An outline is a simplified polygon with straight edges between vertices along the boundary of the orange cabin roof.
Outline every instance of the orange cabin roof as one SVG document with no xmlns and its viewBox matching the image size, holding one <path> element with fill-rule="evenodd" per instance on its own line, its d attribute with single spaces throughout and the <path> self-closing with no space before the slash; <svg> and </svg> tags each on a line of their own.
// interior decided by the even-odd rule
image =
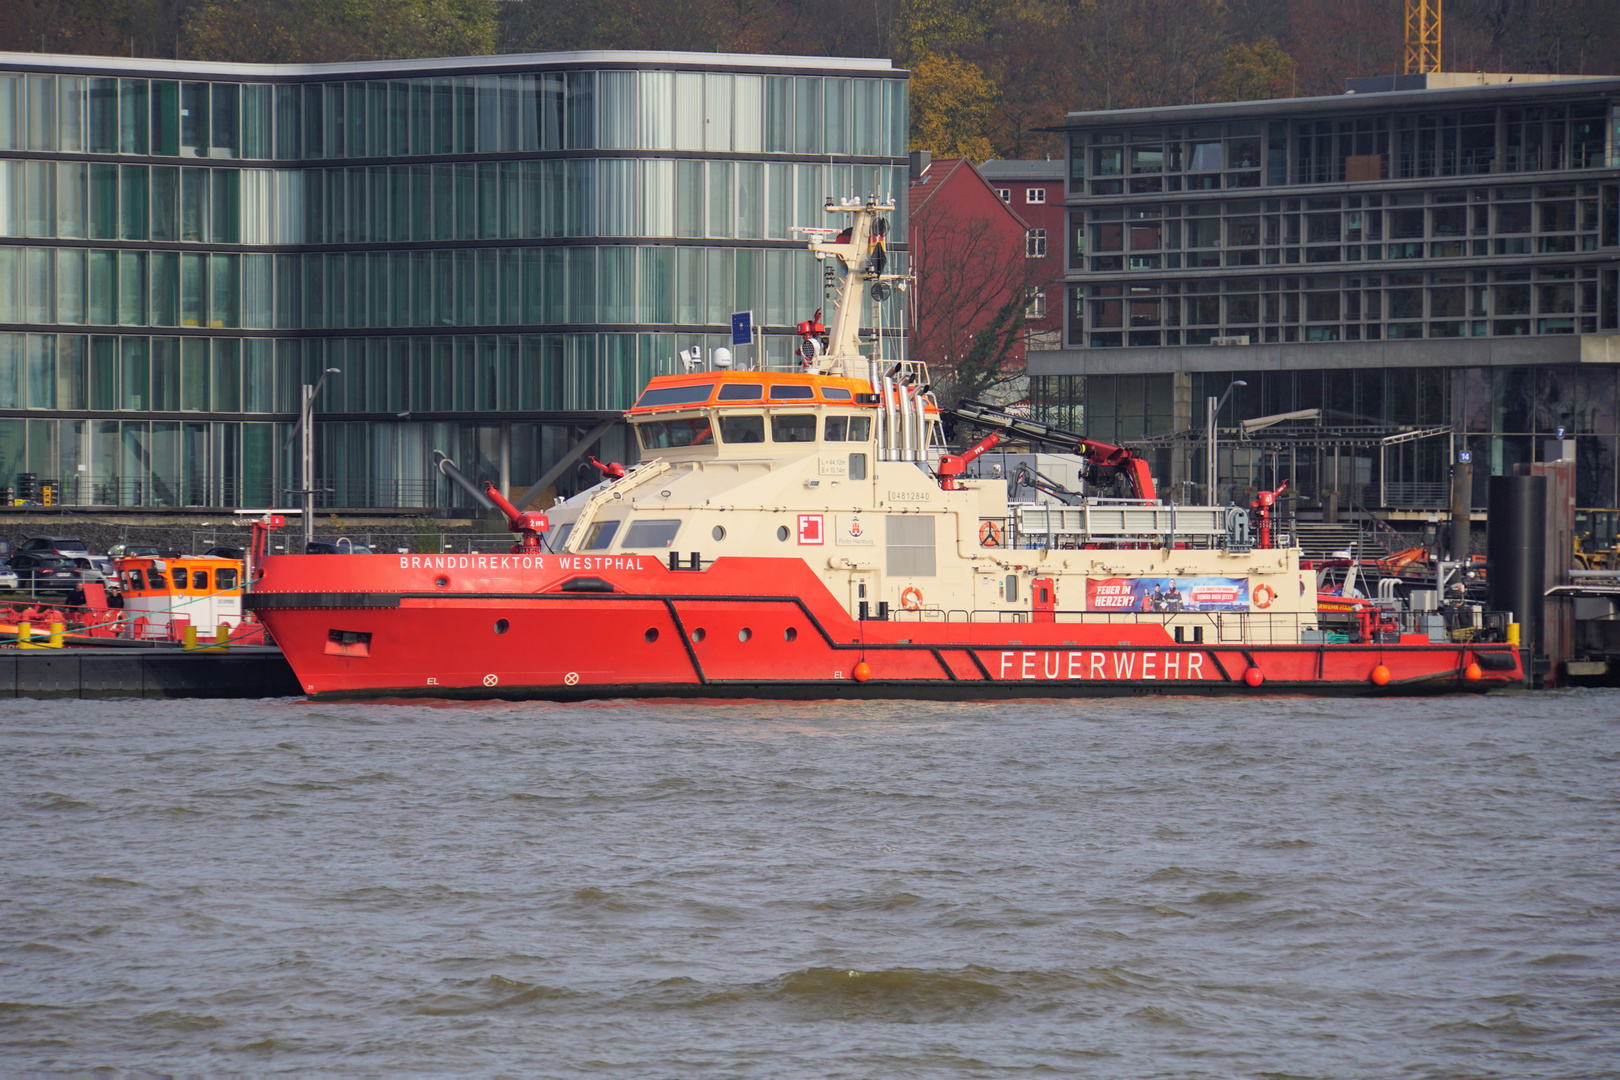
<svg viewBox="0 0 1620 1080">
<path fill-rule="evenodd" d="M 877 408 L 876 396 L 871 393 L 867 379 L 794 372 L 744 371 L 708 371 L 654 377 L 628 412 L 632 415 L 643 415 L 702 405 L 756 407 L 763 405 L 832 405 L 844 407 Z M 936 412 L 936 407 L 929 403 L 927 411 Z"/>
<path fill-rule="evenodd" d="M 240 590 L 243 573 L 243 563 L 239 560 L 220 558 L 194 557 L 165 558 L 149 556 L 124 557 L 117 561 L 118 570 L 123 575 L 126 596 L 169 595 L 180 593 L 203 595 L 220 593 L 217 570 L 224 569 L 235 570 L 235 586 L 225 586 L 226 590 Z M 164 568 L 160 571 L 165 583 L 163 588 L 151 588 L 151 572 L 158 563 Z M 131 571 L 141 571 L 141 585 L 135 585 Z M 197 571 L 206 573 L 206 584 L 197 584 Z"/>
</svg>

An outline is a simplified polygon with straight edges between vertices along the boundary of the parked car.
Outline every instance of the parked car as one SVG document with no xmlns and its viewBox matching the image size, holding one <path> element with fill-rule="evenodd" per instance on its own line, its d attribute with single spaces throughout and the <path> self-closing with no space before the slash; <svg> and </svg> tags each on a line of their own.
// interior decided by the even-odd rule
<svg viewBox="0 0 1620 1080">
<path fill-rule="evenodd" d="M 71 592 L 80 588 L 84 581 L 83 572 L 73 562 L 54 554 L 37 552 L 21 552 L 13 555 L 10 561 L 11 569 L 17 574 L 19 590 L 38 592 Z"/>
<path fill-rule="evenodd" d="M 231 559 L 241 561 L 245 559 L 245 552 L 243 548 L 230 545 L 216 545 L 205 552 L 203 557 L 210 558 Z"/>
<path fill-rule="evenodd" d="M 15 591 L 19 585 L 19 579 L 17 573 L 9 568 L 9 564 L 0 562 L 0 591 Z"/>
<path fill-rule="evenodd" d="M 20 553 L 57 556 L 68 561 L 80 570 L 82 583 L 101 583 L 110 591 L 116 591 L 120 588 L 119 580 L 110 558 L 92 553 L 83 540 L 69 537 L 33 537 L 25 540 L 17 549 Z"/>
<path fill-rule="evenodd" d="M 159 549 L 156 545 L 138 544 L 121 542 L 109 548 L 108 555 L 110 559 L 139 556 L 160 557 Z"/>
<path fill-rule="evenodd" d="M 314 540 L 306 544 L 304 554 L 372 554 L 369 546 L 358 544 L 353 544 L 345 538 L 341 538 L 337 541 Z"/>
</svg>

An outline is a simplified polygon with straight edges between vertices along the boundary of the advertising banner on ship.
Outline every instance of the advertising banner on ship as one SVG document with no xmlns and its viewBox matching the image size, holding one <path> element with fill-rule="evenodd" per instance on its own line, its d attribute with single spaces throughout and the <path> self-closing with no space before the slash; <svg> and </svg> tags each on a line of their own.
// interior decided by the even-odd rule
<svg viewBox="0 0 1620 1080">
<path fill-rule="evenodd" d="M 1086 592 L 1087 610 L 1093 612 L 1171 613 L 1175 612 L 1248 611 L 1250 604 L 1248 579 L 1223 577 L 1117 577 L 1113 578 L 1088 578 Z"/>
</svg>

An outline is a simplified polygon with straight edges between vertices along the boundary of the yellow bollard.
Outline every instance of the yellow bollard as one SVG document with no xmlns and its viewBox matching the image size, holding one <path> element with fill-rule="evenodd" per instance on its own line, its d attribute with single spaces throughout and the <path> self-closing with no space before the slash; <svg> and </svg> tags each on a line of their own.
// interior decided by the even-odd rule
<svg viewBox="0 0 1620 1080">
<path fill-rule="evenodd" d="M 28 622 L 19 622 L 17 630 L 17 647 L 21 649 L 35 648 L 36 646 L 32 644 L 32 625 Z"/>
<path fill-rule="evenodd" d="M 1507 624 L 1506 633 L 1506 640 L 1508 644 L 1516 646 L 1520 644 L 1520 624 L 1515 622 Z"/>
<path fill-rule="evenodd" d="M 188 651 L 226 651 L 228 646 L 228 624 L 221 624 L 217 627 L 212 643 L 200 643 L 195 625 L 188 625 L 184 630 L 183 648 Z"/>
<path fill-rule="evenodd" d="M 58 622 L 50 623 L 50 634 L 48 647 L 58 649 L 64 648 L 64 640 L 65 624 Z"/>
</svg>

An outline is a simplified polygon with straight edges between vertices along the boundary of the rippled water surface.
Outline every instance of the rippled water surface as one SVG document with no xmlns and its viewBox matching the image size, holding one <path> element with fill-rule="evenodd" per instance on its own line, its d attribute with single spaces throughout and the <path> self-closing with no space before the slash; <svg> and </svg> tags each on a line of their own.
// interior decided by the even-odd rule
<svg viewBox="0 0 1620 1080">
<path fill-rule="evenodd" d="M 0 1069 L 491 1073 L 564 1076 L 990 1076 L 1547 1077 L 1611 1075 L 1620 1067 L 1620 693 L 1578 692 L 1401 702 L 1155 700 L 998 705 L 884 704 L 315 705 L 300 701 L 163 703 L 5 702 L 0 725 Z"/>
</svg>

